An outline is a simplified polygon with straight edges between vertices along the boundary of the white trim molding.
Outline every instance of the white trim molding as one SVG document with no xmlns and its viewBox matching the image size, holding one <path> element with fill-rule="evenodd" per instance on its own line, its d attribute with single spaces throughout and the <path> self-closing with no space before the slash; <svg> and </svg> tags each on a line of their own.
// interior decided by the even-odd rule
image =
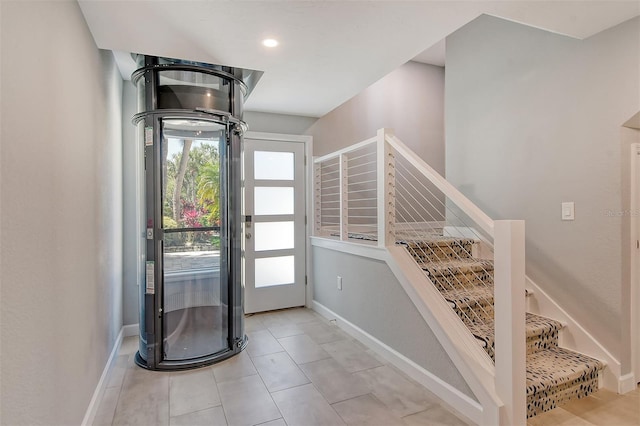
<svg viewBox="0 0 640 426">
<path fill-rule="evenodd" d="M 618 393 L 623 394 L 634 391 L 637 387 L 636 377 L 633 373 L 629 373 L 620 377 L 618 381 Z"/>
<path fill-rule="evenodd" d="M 125 327 L 132 327 L 130 326 L 122 327 L 116 339 L 109 357 L 104 368 L 101 376 L 90 401 L 81 424 L 83 426 L 89 426 L 93 424 L 97 411 L 107 386 L 109 374 L 114 366 L 124 337 Z"/>
<path fill-rule="evenodd" d="M 306 223 L 305 230 L 307 239 L 305 244 L 306 256 L 305 262 L 307 283 L 306 291 L 305 304 L 308 308 L 311 306 L 313 295 L 313 285 L 311 272 L 312 270 L 312 263 L 310 254 L 311 250 L 311 242 L 308 237 L 313 236 L 313 201 L 314 197 L 313 178 L 314 171 L 313 162 L 313 137 L 309 135 L 301 135 L 261 132 L 249 131 L 244 134 L 244 139 L 249 139 L 271 141 L 298 142 L 304 144 L 305 158 L 304 162 L 305 188 L 305 213 Z M 311 220 L 307 219 L 311 216 Z"/>
<path fill-rule="evenodd" d="M 630 346 L 631 358 L 631 368 L 636 377 L 633 380 L 633 387 L 625 386 L 624 389 L 635 389 L 637 381 L 640 381 L 640 243 L 640 219 L 637 214 L 631 214 L 630 221 L 630 235 L 628 247 L 630 260 L 629 299 L 629 317 L 630 325 L 629 330 L 631 338 Z M 631 161 L 630 168 L 630 212 L 636 212 L 640 211 L 640 171 L 640 143 L 631 143 L 631 148 L 630 157 Z M 640 129 L 628 130 L 635 133 L 634 136 L 640 137 Z M 640 117 L 640 112 L 633 117 Z M 623 313 L 625 308 L 623 305 Z"/>
</svg>

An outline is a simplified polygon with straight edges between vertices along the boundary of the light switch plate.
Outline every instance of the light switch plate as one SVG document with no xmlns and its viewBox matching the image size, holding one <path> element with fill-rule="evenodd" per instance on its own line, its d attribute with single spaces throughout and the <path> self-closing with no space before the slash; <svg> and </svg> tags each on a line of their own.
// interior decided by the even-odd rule
<svg viewBox="0 0 640 426">
<path fill-rule="evenodd" d="M 562 220 L 568 221 L 576 219 L 575 218 L 575 207 L 574 202 L 562 202 L 562 209 L 561 216 Z"/>
</svg>

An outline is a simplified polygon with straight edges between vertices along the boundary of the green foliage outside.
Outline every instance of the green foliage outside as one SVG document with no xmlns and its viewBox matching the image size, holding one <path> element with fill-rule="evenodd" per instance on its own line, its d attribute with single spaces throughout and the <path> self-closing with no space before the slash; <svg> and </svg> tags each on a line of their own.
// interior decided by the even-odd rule
<svg viewBox="0 0 640 426">
<path fill-rule="evenodd" d="M 220 226 L 220 175 L 218 145 L 217 141 L 206 141 L 202 140 L 188 141 L 172 139 L 167 145 L 175 152 L 166 159 L 165 181 L 163 187 L 163 225 L 164 229 L 181 228 L 194 228 L 214 226 Z M 172 245 L 210 244 L 219 247 L 219 236 L 208 233 L 188 233 L 172 236 Z M 186 163 L 182 161 L 182 155 L 187 155 Z"/>
<path fill-rule="evenodd" d="M 220 207 L 219 203 L 220 189 L 220 184 L 219 161 L 206 163 L 201 169 L 197 181 L 197 193 L 196 193 L 198 205 L 204 209 L 207 213 L 203 219 L 212 226 L 219 225 L 220 217 Z"/>
<path fill-rule="evenodd" d="M 163 219 L 163 228 L 166 229 L 173 229 L 177 228 L 177 223 L 173 218 L 166 216 L 164 216 Z"/>
</svg>

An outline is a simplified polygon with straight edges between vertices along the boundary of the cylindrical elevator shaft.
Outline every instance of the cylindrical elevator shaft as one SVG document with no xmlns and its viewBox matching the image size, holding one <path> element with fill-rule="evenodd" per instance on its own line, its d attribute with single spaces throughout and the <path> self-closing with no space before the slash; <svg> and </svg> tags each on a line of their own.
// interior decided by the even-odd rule
<svg viewBox="0 0 640 426">
<path fill-rule="evenodd" d="M 242 119 L 243 100 L 261 73 L 240 69 L 150 56 L 138 55 L 138 68 L 131 77 L 138 90 L 138 111 L 133 120 L 138 127 L 138 142 L 144 146 L 144 173 L 146 248 L 145 261 L 146 281 L 140 292 L 140 344 L 135 363 L 145 368 L 157 370 L 185 369 L 210 364 L 240 352 L 246 344 L 243 320 L 241 266 L 241 163 L 242 135 L 245 125 Z"/>
</svg>

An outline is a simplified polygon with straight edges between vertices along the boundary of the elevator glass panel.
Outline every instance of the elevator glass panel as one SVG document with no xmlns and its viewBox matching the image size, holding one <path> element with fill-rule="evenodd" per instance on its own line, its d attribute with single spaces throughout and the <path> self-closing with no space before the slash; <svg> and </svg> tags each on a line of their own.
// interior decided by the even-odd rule
<svg viewBox="0 0 640 426">
<path fill-rule="evenodd" d="M 162 124 L 162 147 L 163 153 L 162 174 L 163 282 L 163 349 L 164 359 L 170 361 L 193 359 L 229 349 L 228 304 L 227 278 L 224 273 L 226 261 L 224 247 L 221 248 L 221 223 L 226 207 L 225 173 L 224 166 L 226 141 L 225 126 L 204 120 L 182 119 L 163 119 Z"/>
<path fill-rule="evenodd" d="M 195 109 L 200 108 L 224 111 L 228 111 L 230 107 L 230 85 L 228 81 L 220 77 L 199 72 L 168 70 L 158 72 L 158 103 L 160 108 L 173 109 Z"/>
</svg>

